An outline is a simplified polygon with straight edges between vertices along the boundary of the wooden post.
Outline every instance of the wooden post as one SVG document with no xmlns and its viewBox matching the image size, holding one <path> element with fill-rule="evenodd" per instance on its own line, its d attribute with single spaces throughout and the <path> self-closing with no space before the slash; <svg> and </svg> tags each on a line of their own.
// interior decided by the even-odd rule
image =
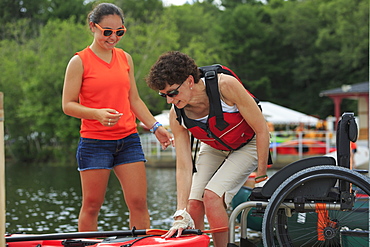
<svg viewBox="0 0 370 247">
<path fill-rule="evenodd" d="M 5 208 L 5 160 L 4 139 L 4 117 L 3 98 L 3 94 L 4 93 L 0 92 L 0 235 L 1 233 L 0 242 L 0 247 L 5 247 L 5 221 L 6 223 L 5 216 L 6 213 Z"/>
</svg>

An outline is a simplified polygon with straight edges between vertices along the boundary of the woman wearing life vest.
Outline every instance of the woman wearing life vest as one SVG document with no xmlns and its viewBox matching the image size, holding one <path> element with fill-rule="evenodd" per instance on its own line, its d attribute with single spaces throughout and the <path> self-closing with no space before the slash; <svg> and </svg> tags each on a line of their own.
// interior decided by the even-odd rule
<svg viewBox="0 0 370 247">
<path fill-rule="evenodd" d="M 176 156 L 177 202 L 177 210 L 174 216 L 174 226 L 163 236 L 167 238 L 171 236 L 178 230 L 177 236 L 181 235 L 183 229 L 194 227 L 198 229 L 204 229 L 204 216 L 205 214 L 211 228 L 228 227 L 228 215 L 226 209 L 234 196 L 245 182 L 250 174 L 257 168 L 256 183 L 267 179 L 266 171 L 269 153 L 269 131 L 265 120 L 254 98 L 245 89 L 235 76 L 219 73 L 214 74 L 218 79 L 218 97 L 223 113 L 224 126 L 215 127 L 217 122 L 213 98 L 217 97 L 207 89 L 205 79 L 200 77 L 200 71 L 192 58 L 180 52 L 175 51 L 163 54 L 152 67 L 147 79 L 148 86 L 156 91 L 172 105 L 170 113 L 170 127 L 175 138 Z M 196 162 L 196 172 L 193 173 L 192 156 L 189 132 L 200 137 L 201 145 L 198 158 Z M 223 232 L 213 233 L 213 240 L 216 247 L 226 247 L 228 240 L 228 232 Z M 241 141 L 244 137 L 243 145 L 234 145 L 233 140 Z M 233 138 L 226 138 L 229 134 Z"/>
</svg>

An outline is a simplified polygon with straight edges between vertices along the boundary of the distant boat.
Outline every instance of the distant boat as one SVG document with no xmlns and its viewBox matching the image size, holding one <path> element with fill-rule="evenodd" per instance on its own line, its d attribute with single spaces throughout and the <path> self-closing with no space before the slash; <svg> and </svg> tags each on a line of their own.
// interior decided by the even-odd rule
<svg viewBox="0 0 370 247">
<path fill-rule="evenodd" d="M 323 155 L 327 153 L 327 144 L 324 142 L 313 139 L 303 139 L 301 140 L 293 140 L 284 142 L 277 146 L 276 147 L 276 151 L 278 155 L 301 155 L 299 154 L 306 155 Z M 336 149 L 334 148 L 328 151 L 333 151 Z"/>
<path fill-rule="evenodd" d="M 270 148 L 272 154 L 273 162 L 272 168 L 279 169 L 287 165 L 300 159 L 315 156 L 319 156 L 324 155 L 330 152 L 335 151 L 335 148 L 329 148 L 325 142 L 314 139 L 296 139 L 292 140 L 286 141 L 282 143 L 271 143 Z"/>
</svg>

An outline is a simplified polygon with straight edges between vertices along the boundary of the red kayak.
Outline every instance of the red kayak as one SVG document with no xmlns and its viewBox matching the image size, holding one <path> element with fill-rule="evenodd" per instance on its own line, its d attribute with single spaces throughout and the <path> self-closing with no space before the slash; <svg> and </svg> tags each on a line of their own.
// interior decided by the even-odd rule
<svg viewBox="0 0 370 247">
<path fill-rule="evenodd" d="M 113 238 L 108 238 L 103 240 L 95 239 L 84 239 L 62 240 L 40 240 L 28 241 L 6 243 L 8 247 L 36 247 L 40 246 L 45 247 L 77 247 L 81 246 L 100 247 L 120 247 L 124 246 L 143 247 L 186 247 L 190 246 L 199 247 L 208 247 L 210 242 L 210 238 L 206 235 L 198 235 L 194 236 L 182 236 L 178 238 L 173 238 L 165 239 L 159 236 L 135 237 L 136 238 L 129 237 Z"/>
<path fill-rule="evenodd" d="M 148 233 L 150 234 L 155 233 L 152 231 L 164 231 L 162 230 L 135 230 L 135 232 L 131 231 L 98 232 L 87 232 L 65 233 L 35 235 L 29 234 L 19 234 L 7 235 L 5 238 L 7 243 L 7 247 L 72 247 L 82 247 L 86 246 L 93 247 L 124 247 L 128 246 L 139 247 L 144 247 L 148 246 L 153 247 L 184 247 L 188 246 L 201 247 L 208 247 L 210 242 L 210 237 L 201 233 L 199 230 L 185 230 L 198 235 L 186 235 L 176 238 L 175 237 L 166 239 L 163 238 L 159 235 L 154 235 L 138 236 L 134 237 L 129 235 L 144 235 Z M 104 237 L 104 239 L 99 239 L 99 237 Z"/>
</svg>

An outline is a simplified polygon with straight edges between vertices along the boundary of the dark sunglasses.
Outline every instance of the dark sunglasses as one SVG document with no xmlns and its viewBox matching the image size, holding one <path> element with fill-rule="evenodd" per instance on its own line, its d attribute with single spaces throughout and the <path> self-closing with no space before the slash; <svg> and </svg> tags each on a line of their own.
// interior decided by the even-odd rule
<svg viewBox="0 0 370 247">
<path fill-rule="evenodd" d="M 116 30 L 110 29 L 104 29 L 99 25 L 96 23 L 95 24 L 98 28 L 99 29 L 103 32 L 103 35 L 109 37 L 107 36 L 111 36 L 114 32 L 117 36 L 122 36 L 124 35 L 126 31 L 126 27 L 123 25 L 122 24 L 122 28 Z"/>
<path fill-rule="evenodd" d="M 168 93 L 165 93 L 159 92 L 159 95 L 165 98 L 167 97 L 167 96 L 172 98 L 173 97 L 177 96 L 179 93 L 178 89 L 182 86 L 183 83 L 181 83 L 177 88 L 167 92 Z"/>
</svg>

